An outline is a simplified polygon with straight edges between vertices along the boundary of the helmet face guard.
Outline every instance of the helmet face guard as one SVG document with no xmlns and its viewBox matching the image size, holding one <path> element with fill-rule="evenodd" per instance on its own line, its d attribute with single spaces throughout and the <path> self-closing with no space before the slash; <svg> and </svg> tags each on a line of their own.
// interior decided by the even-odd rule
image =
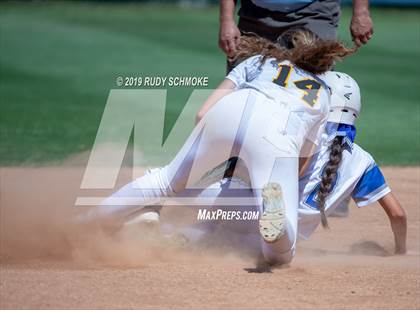
<svg viewBox="0 0 420 310">
<path fill-rule="evenodd" d="M 340 96 L 333 94 L 331 97 L 331 102 L 330 106 L 329 111 L 328 121 L 338 123 L 350 125 L 354 125 L 357 118 L 358 118 L 360 111 L 355 107 L 351 105 L 346 105 L 346 101 L 345 103 Z"/>
<path fill-rule="evenodd" d="M 330 109 L 329 116 L 327 121 L 336 123 L 341 124 L 354 125 L 357 118 L 356 114 L 354 113 L 355 111 L 348 110 L 342 109 Z"/>
<path fill-rule="evenodd" d="M 331 88 L 330 109 L 328 118 L 328 122 L 341 123 L 341 124 L 354 125 L 360 113 L 361 108 L 360 91 L 359 87 L 355 81 L 349 75 L 339 72 L 331 71 L 319 77 Z"/>
</svg>

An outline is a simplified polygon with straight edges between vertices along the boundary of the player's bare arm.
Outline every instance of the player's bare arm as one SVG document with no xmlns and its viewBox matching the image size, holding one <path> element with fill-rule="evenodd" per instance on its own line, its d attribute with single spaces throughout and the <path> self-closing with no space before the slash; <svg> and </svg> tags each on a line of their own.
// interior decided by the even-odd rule
<svg viewBox="0 0 420 310">
<path fill-rule="evenodd" d="M 304 173 L 308 166 L 311 160 L 313 155 L 316 148 L 316 145 L 311 141 L 307 139 L 303 145 L 299 158 L 299 177 L 301 177 Z"/>
<path fill-rule="evenodd" d="M 350 26 L 350 30 L 354 43 L 359 47 L 362 45 L 367 43 L 371 38 L 373 34 L 373 24 L 372 20 L 370 16 L 369 7 L 369 0 L 353 0 L 353 14 Z"/>
<path fill-rule="evenodd" d="M 395 242 L 395 254 L 405 254 L 406 252 L 407 221 L 406 215 L 404 210 L 396 198 L 392 193 L 389 193 L 379 200 L 379 202 L 388 216 L 394 236 Z"/>
<path fill-rule="evenodd" d="M 225 53 L 228 57 L 233 54 L 236 48 L 237 41 L 240 37 L 241 33 L 235 22 L 234 18 L 235 4 L 235 0 L 220 0 L 220 18 L 219 41 L 219 46 Z"/>
<path fill-rule="evenodd" d="M 227 79 L 225 79 L 212 93 L 209 97 L 204 103 L 198 112 L 196 116 L 196 123 L 198 123 L 210 109 L 210 108 L 218 102 L 221 98 L 230 93 L 234 90 L 235 86 L 235 85 L 231 80 Z"/>
</svg>

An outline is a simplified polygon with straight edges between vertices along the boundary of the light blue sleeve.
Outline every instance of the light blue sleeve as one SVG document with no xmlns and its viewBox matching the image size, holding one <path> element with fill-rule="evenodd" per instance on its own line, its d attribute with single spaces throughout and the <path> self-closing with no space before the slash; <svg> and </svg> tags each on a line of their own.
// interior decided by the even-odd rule
<svg viewBox="0 0 420 310">
<path fill-rule="evenodd" d="M 390 190 L 381 171 L 374 161 L 373 164 L 368 167 L 359 180 L 357 184 L 352 193 L 352 197 L 356 203 L 359 207 L 367 205 L 376 201 L 384 196 L 390 192 Z"/>
</svg>

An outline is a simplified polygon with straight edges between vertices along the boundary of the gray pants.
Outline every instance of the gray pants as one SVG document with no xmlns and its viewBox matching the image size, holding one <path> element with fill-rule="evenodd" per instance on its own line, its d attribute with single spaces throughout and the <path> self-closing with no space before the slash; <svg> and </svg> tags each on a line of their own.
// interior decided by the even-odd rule
<svg viewBox="0 0 420 310">
<path fill-rule="evenodd" d="M 239 29 L 243 35 L 255 34 L 259 36 L 267 39 L 273 42 L 278 42 L 279 37 L 286 31 L 292 29 L 308 29 L 314 33 L 320 38 L 324 40 L 336 40 L 339 15 L 337 16 L 333 15 L 328 18 L 319 18 L 303 17 L 290 23 L 284 22 L 285 26 L 278 27 L 270 26 L 262 23 L 257 20 L 249 19 L 241 17 L 238 24 Z M 229 73 L 237 63 L 227 61 L 227 73 Z M 279 42 L 283 44 L 288 44 L 285 42 Z"/>
<path fill-rule="evenodd" d="M 241 7 L 238 14 L 240 17 L 239 28 L 243 31 L 253 32 L 274 42 L 280 34 L 288 29 L 299 28 L 305 28 L 310 30 L 323 40 L 331 40 L 336 38 L 336 33 L 341 13 L 339 0 L 318 0 L 310 2 L 305 5 L 299 5 L 292 8 L 280 3 L 277 4 L 275 10 L 269 10 L 257 5 L 255 1 L 245 0 L 241 2 Z"/>
</svg>

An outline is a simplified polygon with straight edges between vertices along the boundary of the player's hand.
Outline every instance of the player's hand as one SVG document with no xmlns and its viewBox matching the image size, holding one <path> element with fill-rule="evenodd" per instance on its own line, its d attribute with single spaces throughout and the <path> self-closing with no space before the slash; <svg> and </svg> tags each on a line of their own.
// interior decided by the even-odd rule
<svg viewBox="0 0 420 310">
<path fill-rule="evenodd" d="M 397 255 L 403 255 L 407 254 L 407 250 L 406 250 L 405 246 L 396 246 L 394 254 Z"/>
<path fill-rule="evenodd" d="M 406 250 L 396 249 L 394 253 L 395 256 L 401 256 L 403 255 L 409 257 L 416 256 L 414 257 L 419 257 L 420 255 L 420 253 L 418 251 L 410 250 Z"/>
<path fill-rule="evenodd" d="M 371 38 L 373 34 L 373 23 L 369 13 L 370 12 L 364 11 L 360 13 L 353 12 L 353 15 L 350 26 L 350 30 L 353 40 L 357 47 L 359 47 L 363 44 L 366 44 Z"/>
<path fill-rule="evenodd" d="M 233 20 L 229 21 L 228 21 L 221 23 L 220 27 L 219 36 L 219 46 L 225 53 L 228 57 L 233 55 L 233 54 L 236 50 L 236 45 L 241 35 L 239 28 L 237 26 Z"/>
</svg>

